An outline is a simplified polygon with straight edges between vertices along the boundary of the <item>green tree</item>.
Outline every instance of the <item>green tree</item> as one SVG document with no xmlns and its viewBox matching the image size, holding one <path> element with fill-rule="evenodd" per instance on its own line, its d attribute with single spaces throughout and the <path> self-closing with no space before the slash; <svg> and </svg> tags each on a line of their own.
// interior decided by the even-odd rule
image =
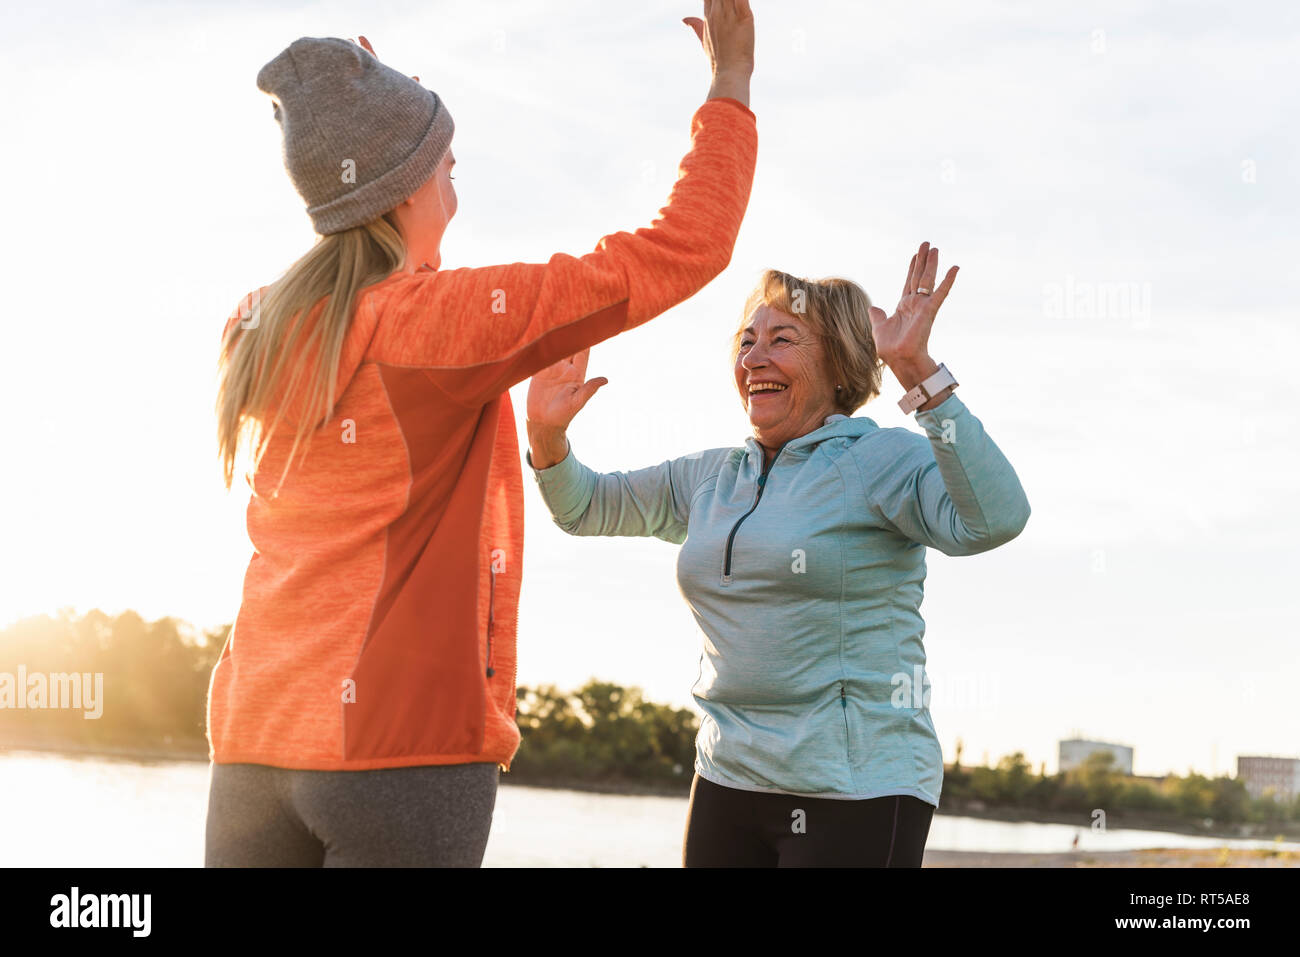
<svg viewBox="0 0 1300 957">
<path fill-rule="evenodd" d="M 1025 804 L 1033 783 L 1030 766 L 1022 752 L 1016 752 L 1002 758 L 999 762 L 997 769 L 1001 774 L 997 789 L 998 802 L 1014 806 Z"/>
<path fill-rule="evenodd" d="M 1168 786 L 1175 808 L 1182 816 L 1194 819 L 1211 818 L 1214 801 L 1214 790 L 1210 781 L 1203 776 L 1194 772 L 1190 772 L 1186 777 L 1171 776 Z"/>
<path fill-rule="evenodd" d="M 551 686 L 535 689 L 521 687 L 517 694 L 522 742 L 511 771 L 522 778 L 571 777 L 591 781 L 687 781 L 693 764 L 696 720 L 692 712 L 646 701 L 640 689 L 592 679 L 574 693 L 563 693 Z"/>
</svg>

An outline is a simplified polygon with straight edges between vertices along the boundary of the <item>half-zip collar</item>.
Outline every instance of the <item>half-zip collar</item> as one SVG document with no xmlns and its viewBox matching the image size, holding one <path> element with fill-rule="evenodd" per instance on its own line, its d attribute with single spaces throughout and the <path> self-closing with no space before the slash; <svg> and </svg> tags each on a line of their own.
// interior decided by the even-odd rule
<svg viewBox="0 0 1300 957">
<path fill-rule="evenodd" d="M 728 586 L 733 580 L 733 551 L 736 538 L 743 524 L 758 507 L 771 472 L 784 455 L 787 462 L 794 458 L 805 458 L 823 441 L 843 436 L 856 437 L 879 426 L 869 418 L 854 418 L 838 413 L 826 418 L 822 427 L 805 435 L 789 441 L 776 450 L 771 462 L 765 465 L 764 449 L 752 436 L 746 440 L 746 447 L 760 471 L 756 479 L 756 493 L 750 508 L 736 520 L 728 535 L 724 549 L 721 578 L 721 583 Z"/>
<path fill-rule="evenodd" d="M 856 438 L 880 427 L 869 417 L 852 417 L 837 413 L 826 418 L 822 427 L 788 441 L 777 452 L 773 459 L 773 468 L 778 458 L 784 455 L 787 461 L 792 457 L 802 457 L 812 453 L 819 444 L 829 439 L 844 437 Z M 764 450 L 754 437 L 750 436 L 745 441 L 745 446 L 749 454 L 758 465 L 759 472 L 763 471 Z"/>
</svg>

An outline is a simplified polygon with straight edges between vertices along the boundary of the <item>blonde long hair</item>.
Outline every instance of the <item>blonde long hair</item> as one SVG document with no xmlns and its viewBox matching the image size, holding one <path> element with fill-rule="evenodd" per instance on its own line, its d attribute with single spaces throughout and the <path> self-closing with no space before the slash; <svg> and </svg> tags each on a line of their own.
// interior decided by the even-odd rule
<svg viewBox="0 0 1300 957">
<path fill-rule="evenodd" d="M 360 226 L 322 237 L 253 303 L 249 317 L 232 325 L 223 341 L 218 368 L 219 384 L 216 405 L 219 453 L 226 489 L 230 490 L 239 447 L 252 448 L 255 471 L 287 409 L 301 402 L 294 440 L 277 487 L 277 493 L 301 445 L 305 455 L 311 433 L 333 417 L 338 370 L 357 295 L 363 288 L 386 278 L 404 263 L 407 249 L 391 212 Z"/>
</svg>

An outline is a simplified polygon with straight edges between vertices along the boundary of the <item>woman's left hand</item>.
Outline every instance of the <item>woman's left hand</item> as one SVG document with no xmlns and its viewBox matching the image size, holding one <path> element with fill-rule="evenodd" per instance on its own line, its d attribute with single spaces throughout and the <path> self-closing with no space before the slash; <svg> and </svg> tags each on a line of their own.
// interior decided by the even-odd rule
<svg viewBox="0 0 1300 957">
<path fill-rule="evenodd" d="M 928 339 L 937 311 L 944 301 L 956 278 L 958 266 L 951 267 L 938 287 L 934 285 L 938 270 L 938 250 L 925 241 L 912 258 L 902 296 L 893 316 L 887 316 L 883 309 L 873 306 L 869 310 L 869 318 L 878 355 L 889 367 L 905 390 L 910 390 L 938 369 L 938 365 L 928 354 Z M 921 293 L 917 289 L 928 289 L 930 293 Z"/>
</svg>

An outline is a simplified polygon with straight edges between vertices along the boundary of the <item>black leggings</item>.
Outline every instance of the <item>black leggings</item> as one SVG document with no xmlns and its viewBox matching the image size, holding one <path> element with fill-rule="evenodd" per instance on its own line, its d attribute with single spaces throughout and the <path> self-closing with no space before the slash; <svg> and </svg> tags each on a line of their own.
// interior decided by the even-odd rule
<svg viewBox="0 0 1300 957">
<path fill-rule="evenodd" d="M 460 765 L 424 766 L 352 771 L 293 770 L 254 764 L 212 764 L 207 818 L 205 866 L 211 867 L 479 867 L 485 851 L 494 809 L 500 770 L 493 762 Z"/>
<path fill-rule="evenodd" d="M 693 780 L 683 852 L 684 867 L 812 867 L 835 866 L 860 867 L 920 867 L 934 807 L 913 796 L 893 796 L 856 800 L 825 799 L 741 790 L 714 784 L 697 776 Z"/>
</svg>

